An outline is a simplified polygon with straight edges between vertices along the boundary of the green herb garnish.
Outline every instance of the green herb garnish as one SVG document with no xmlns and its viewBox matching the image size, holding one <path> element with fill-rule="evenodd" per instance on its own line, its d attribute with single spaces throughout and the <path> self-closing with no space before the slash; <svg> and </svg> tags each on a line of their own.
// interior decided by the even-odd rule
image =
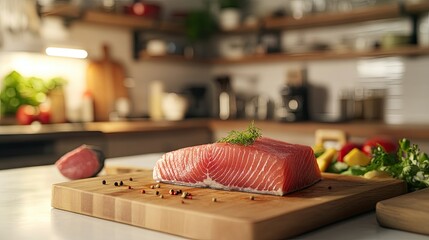
<svg viewBox="0 0 429 240">
<path fill-rule="evenodd" d="M 261 137 L 262 136 L 261 131 L 260 129 L 254 126 L 254 122 L 252 121 L 250 125 L 248 126 L 246 130 L 242 131 L 236 131 L 234 130 L 230 132 L 227 136 L 219 140 L 218 141 L 218 142 L 223 143 L 228 143 L 242 145 L 247 146 L 253 144 L 255 140 Z"/>
<path fill-rule="evenodd" d="M 413 191 L 429 187 L 429 158 L 427 154 L 420 151 L 419 147 L 415 144 L 411 144 L 409 140 L 405 138 L 399 141 L 399 148 L 396 154 L 392 154 L 385 152 L 383 148 L 379 146 L 373 149 L 371 163 L 365 167 L 359 167 L 359 169 L 354 169 L 344 172 L 346 174 L 348 173 L 354 175 L 363 175 L 367 172 L 375 170 L 386 172 L 395 178 L 400 179 L 406 182 L 408 187 L 408 191 Z"/>
<path fill-rule="evenodd" d="M 427 154 L 420 151 L 419 147 L 415 144 L 411 144 L 409 140 L 403 138 L 399 143 L 399 149 L 397 153 L 396 160 L 392 159 L 387 159 L 388 161 L 385 165 L 385 171 L 389 172 L 393 176 L 399 179 L 403 180 L 407 183 L 409 191 L 413 191 L 424 188 L 429 187 L 429 158 Z M 381 150 L 379 149 L 375 152 L 376 157 Z"/>
</svg>

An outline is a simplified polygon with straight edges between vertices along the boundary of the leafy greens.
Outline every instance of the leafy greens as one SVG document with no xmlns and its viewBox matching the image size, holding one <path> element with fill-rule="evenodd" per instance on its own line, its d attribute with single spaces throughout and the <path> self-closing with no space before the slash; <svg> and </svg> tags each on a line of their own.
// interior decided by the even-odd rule
<svg viewBox="0 0 429 240">
<path fill-rule="evenodd" d="M 347 174 L 358 175 L 363 175 L 367 172 L 375 170 L 389 173 L 392 177 L 403 180 L 407 183 L 409 191 L 413 191 L 428 187 L 429 187 L 429 158 L 427 154 L 421 151 L 416 144 L 412 144 L 409 140 L 405 138 L 399 141 L 399 148 L 396 154 L 390 154 L 384 151 L 384 149 L 380 146 L 373 149 L 371 162 L 368 166 L 364 167 L 351 168 L 343 173 Z"/>
</svg>

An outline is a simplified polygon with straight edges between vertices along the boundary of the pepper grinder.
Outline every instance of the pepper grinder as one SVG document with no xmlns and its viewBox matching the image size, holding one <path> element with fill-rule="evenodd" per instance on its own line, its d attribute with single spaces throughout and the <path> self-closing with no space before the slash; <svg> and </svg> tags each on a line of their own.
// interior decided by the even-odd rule
<svg viewBox="0 0 429 240">
<path fill-rule="evenodd" d="M 225 76 L 220 76 L 216 78 L 216 82 L 217 82 L 219 88 L 218 101 L 218 114 L 219 118 L 223 120 L 232 119 L 236 117 L 236 112 L 237 110 L 236 105 L 236 101 L 235 96 L 232 89 L 230 81 L 230 77 L 227 75 L 223 75 Z"/>
</svg>

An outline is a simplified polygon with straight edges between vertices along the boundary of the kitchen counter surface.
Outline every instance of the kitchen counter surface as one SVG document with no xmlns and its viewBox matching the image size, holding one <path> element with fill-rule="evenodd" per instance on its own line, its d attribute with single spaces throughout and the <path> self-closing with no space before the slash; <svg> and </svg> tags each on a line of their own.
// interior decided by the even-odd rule
<svg viewBox="0 0 429 240">
<path fill-rule="evenodd" d="M 67 181 L 57 170 L 54 165 L 43 166 L 13 169 L 0 171 L 0 181 L 3 185 L 0 189 L 0 239 L 53 239 L 57 240 L 66 239 L 157 239 L 165 240 L 172 239 L 183 239 L 180 237 L 123 224 L 104 220 L 55 209 L 50 206 L 51 196 L 51 184 Z M 408 239 L 412 240 L 429 239 L 427 236 L 390 229 L 383 228 L 378 225 L 373 211 L 319 229 L 297 237 L 297 239 Z M 129 166 L 151 168 L 161 154 L 148 154 L 135 156 L 108 159 L 105 166 Z"/>
<path fill-rule="evenodd" d="M 24 126 L 16 125 L 6 125 L 0 126 L 0 139 L 5 136 L 9 137 L 17 135 L 30 135 L 56 133 L 57 134 L 68 134 L 74 132 L 99 132 L 107 135 L 140 132 L 159 132 L 173 130 L 183 130 L 201 128 L 209 129 L 213 131 L 225 129 L 229 130 L 246 128 L 251 120 L 225 120 L 227 121 L 212 119 L 188 119 L 180 121 L 161 121 L 139 120 L 127 121 L 105 122 L 77 123 L 50 124 L 44 125 L 37 124 Z M 376 135 L 388 135 L 395 138 L 406 138 L 418 140 L 425 140 L 429 139 L 429 124 L 409 124 L 391 125 L 380 122 L 367 122 L 363 121 L 353 122 L 327 123 L 311 122 L 300 122 L 288 123 L 272 121 L 256 121 L 255 124 L 265 132 L 292 132 L 306 134 L 313 134 L 316 129 L 336 129 L 345 131 L 347 134 L 358 137 L 370 137 Z"/>
<path fill-rule="evenodd" d="M 16 125 L 6 125 L 0 126 L 0 136 L 4 135 L 7 136 L 15 135 L 50 134 L 48 133 L 67 134 L 73 132 L 83 132 L 87 131 L 92 132 L 101 132 L 107 134 L 111 134 L 133 132 L 137 132 L 142 131 L 142 132 L 165 131 L 181 129 L 190 129 L 202 127 L 203 128 L 208 128 L 207 120 L 201 119 L 196 120 L 174 121 L 152 121 L 148 120 L 128 121 L 97 122 L 81 123 L 71 123 L 49 124 Z"/>
</svg>

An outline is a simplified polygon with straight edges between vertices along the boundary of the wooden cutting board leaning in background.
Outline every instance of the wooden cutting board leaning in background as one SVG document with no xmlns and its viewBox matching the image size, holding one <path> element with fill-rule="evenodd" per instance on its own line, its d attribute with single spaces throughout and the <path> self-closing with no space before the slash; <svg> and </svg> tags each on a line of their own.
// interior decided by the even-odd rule
<svg viewBox="0 0 429 240">
<path fill-rule="evenodd" d="M 94 102 L 94 117 L 95 121 L 109 121 L 109 114 L 115 110 L 115 102 L 122 97 L 128 99 L 128 92 L 124 84 L 126 76 L 123 66 L 119 63 L 112 60 L 110 56 L 109 46 L 105 45 L 103 47 L 103 55 L 102 59 L 94 60 L 89 61 L 87 69 L 86 78 L 87 90 L 92 94 Z"/>
<path fill-rule="evenodd" d="M 105 219 L 195 239 L 278 239 L 292 237 L 315 229 L 322 226 L 374 209 L 377 202 L 386 199 L 405 193 L 406 189 L 404 182 L 392 179 L 374 179 L 370 180 L 359 177 L 347 176 L 335 174 L 323 174 L 323 180 L 310 187 L 283 197 L 230 191 L 225 191 L 203 188 L 195 188 L 165 184 L 161 183 L 159 188 L 150 189 L 150 185 L 157 185 L 152 178 L 152 170 L 140 172 L 105 176 L 62 183 L 53 185 L 52 206 L 56 208 Z M 179 196 L 169 194 L 169 189 L 179 189 L 192 193 L 192 199 L 183 199 Z M 124 186 L 114 186 L 114 182 L 123 181 Z M 106 184 L 102 185 L 102 180 L 106 180 Z"/>
<path fill-rule="evenodd" d="M 397 229 L 423 234 L 429 235 L 429 189 L 425 189 L 414 192 L 390 199 L 379 202 L 376 206 L 376 211 L 377 219 L 380 225 L 385 227 Z"/>
</svg>

